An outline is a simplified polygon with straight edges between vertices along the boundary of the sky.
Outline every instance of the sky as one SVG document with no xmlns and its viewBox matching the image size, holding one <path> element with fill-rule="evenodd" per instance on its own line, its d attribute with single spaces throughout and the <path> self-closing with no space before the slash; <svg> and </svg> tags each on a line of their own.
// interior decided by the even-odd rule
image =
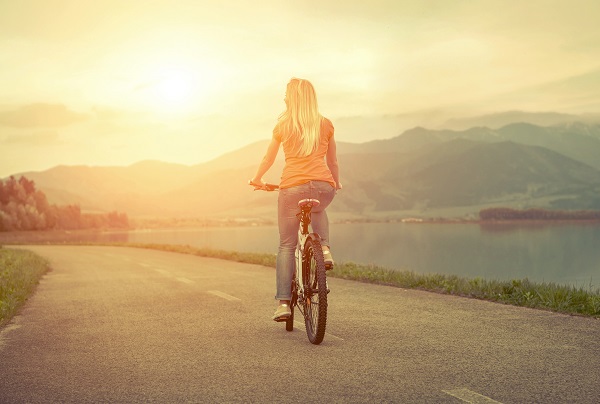
<svg viewBox="0 0 600 404">
<path fill-rule="evenodd" d="M 307 78 L 315 85 L 321 113 L 333 120 L 338 141 L 360 142 L 396 136 L 413 126 L 439 127 L 444 120 L 507 111 L 556 112 L 574 114 L 600 113 L 600 4 L 597 0 L 417 0 L 329 1 L 267 0 L 258 2 L 218 0 L 18 0 L 0 0 L 0 177 L 28 171 L 42 171 L 57 165 L 126 166 L 145 159 L 192 165 L 207 161 L 256 141 L 268 139 L 279 114 L 283 111 L 285 87 L 291 77 Z"/>
</svg>

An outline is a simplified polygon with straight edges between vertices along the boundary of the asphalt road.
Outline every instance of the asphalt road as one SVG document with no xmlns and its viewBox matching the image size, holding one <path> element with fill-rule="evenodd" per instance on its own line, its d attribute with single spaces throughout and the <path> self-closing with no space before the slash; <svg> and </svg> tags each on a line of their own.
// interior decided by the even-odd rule
<svg viewBox="0 0 600 404">
<path fill-rule="evenodd" d="M 275 308 L 273 268 L 156 251 L 113 247 L 35 246 L 25 247 L 49 259 L 53 268 L 17 317 L 0 331 L 0 403 L 73 402 L 318 402 L 489 403 L 600 403 L 600 321 L 430 293 L 360 283 L 331 278 L 329 319 L 325 341 L 319 346 L 311 345 L 299 323 L 293 333 L 286 332 L 284 325 L 269 320 Z"/>
</svg>

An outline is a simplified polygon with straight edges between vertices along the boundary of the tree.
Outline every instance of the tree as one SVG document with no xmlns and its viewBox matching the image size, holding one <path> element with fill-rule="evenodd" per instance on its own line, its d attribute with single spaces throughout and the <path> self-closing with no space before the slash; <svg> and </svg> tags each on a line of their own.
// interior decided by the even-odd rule
<svg viewBox="0 0 600 404">
<path fill-rule="evenodd" d="M 57 206 L 49 204 L 45 195 L 41 190 L 36 190 L 34 181 L 22 176 L 17 180 L 12 176 L 5 181 L 0 180 L 0 231 L 58 229 L 101 228 L 109 227 L 118 228 L 129 228 L 128 218 L 126 214 L 115 211 L 105 214 L 82 214 L 81 209 L 78 205 Z"/>
</svg>

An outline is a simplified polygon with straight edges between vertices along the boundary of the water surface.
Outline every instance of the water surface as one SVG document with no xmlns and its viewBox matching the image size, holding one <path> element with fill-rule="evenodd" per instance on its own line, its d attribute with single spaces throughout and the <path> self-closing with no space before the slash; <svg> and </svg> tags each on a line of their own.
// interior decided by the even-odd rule
<svg viewBox="0 0 600 404">
<path fill-rule="evenodd" d="M 332 251 L 336 260 L 370 263 L 394 269 L 403 269 L 425 274 L 430 273 L 453 274 L 472 278 L 503 279 L 528 278 L 532 280 L 573 284 L 586 287 L 591 284 L 597 288 L 600 284 L 600 225 L 578 224 L 498 224 L 494 225 L 462 224 L 361 223 L 357 224 L 331 224 Z M 277 253 L 278 233 L 276 226 L 259 226 L 118 232 L 102 234 L 103 241 L 118 241 L 148 243 L 183 244 L 200 247 L 251 252 Z"/>
</svg>

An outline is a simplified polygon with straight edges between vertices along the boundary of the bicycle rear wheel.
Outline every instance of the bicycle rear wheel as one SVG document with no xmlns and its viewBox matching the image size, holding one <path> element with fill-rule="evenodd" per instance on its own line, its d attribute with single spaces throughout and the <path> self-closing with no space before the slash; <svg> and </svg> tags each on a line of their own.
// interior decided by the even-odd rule
<svg viewBox="0 0 600 404">
<path fill-rule="evenodd" d="M 303 273 L 304 295 L 303 304 L 306 330 L 309 341 L 314 344 L 320 344 L 324 338 L 327 319 L 327 291 L 326 272 L 321 244 L 317 239 L 309 238 L 305 245 L 305 253 L 303 263 Z"/>
</svg>

